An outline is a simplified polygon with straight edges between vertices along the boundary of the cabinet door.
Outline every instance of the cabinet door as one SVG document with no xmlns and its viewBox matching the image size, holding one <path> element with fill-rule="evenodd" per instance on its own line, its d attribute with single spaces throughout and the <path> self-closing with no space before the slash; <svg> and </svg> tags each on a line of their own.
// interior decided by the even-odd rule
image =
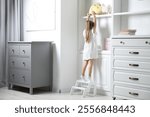
<svg viewBox="0 0 150 117">
<path fill-rule="evenodd" d="M 100 78 L 99 76 L 100 80 L 100 82 L 99 80 L 100 85 L 102 88 L 103 89 L 109 91 L 110 91 L 110 77 L 111 73 L 110 68 L 111 68 L 110 61 L 110 55 L 103 55 L 99 58 L 100 68 Z"/>
</svg>

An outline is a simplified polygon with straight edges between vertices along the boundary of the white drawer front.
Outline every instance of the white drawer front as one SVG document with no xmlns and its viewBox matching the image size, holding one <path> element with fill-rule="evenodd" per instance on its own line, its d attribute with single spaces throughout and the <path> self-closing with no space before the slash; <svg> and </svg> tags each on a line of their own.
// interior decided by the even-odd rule
<svg viewBox="0 0 150 117">
<path fill-rule="evenodd" d="M 150 62 L 146 62 L 132 61 L 118 60 L 114 60 L 114 67 L 117 68 L 119 67 L 124 68 L 137 69 L 141 69 L 150 70 Z"/>
<path fill-rule="evenodd" d="M 121 56 L 119 55 L 124 56 L 128 56 L 141 57 L 150 57 L 150 49 L 133 49 L 135 48 L 127 49 L 115 48 L 113 51 L 113 55 L 117 56 Z"/>
<path fill-rule="evenodd" d="M 9 45 L 8 49 L 9 53 L 9 56 L 14 56 L 12 55 L 16 56 L 14 55 L 19 55 L 19 46 L 15 45 Z"/>
<path fill-rule="evenodd" d="M 115 86 L 114 89 L 114 94 L 120 96 L 124 96 L 129 98 L 140 99 L 145 99 L 149 100 L 150 98 L 150 91 L 146 90 L 136 89 L 128 88 L 119 86 Z"/>
<path fill-rule="evenodd" d="M 123 46 L 121 47 L 128 46 L 137 46 L 140 47 L 138 46 L 145 47 L 150 47 L 150 39 L 112 39 L 112 46 Z"/>
<path fill-rule="evenodd" d="M 21 56 L 25 56 L 30 57 L 31 55 L 31 45 L 21 45 L 20 48 L 20 54 Z"/>
<path fill-rule="evenodd" d="M 114 80 L 116 81 L 127 82 L 136 84 L 149 85 L 150 85 L 150 75 L 145 75 L 136 73 L 132 73 L 120 72 L 115 71 L 114 74 Z"/>
</svg>

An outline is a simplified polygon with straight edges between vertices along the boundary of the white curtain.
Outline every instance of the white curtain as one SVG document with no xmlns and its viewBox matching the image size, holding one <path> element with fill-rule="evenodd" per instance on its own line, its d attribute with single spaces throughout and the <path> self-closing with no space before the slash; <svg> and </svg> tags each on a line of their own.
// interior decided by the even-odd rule
<svg viewBox="0 0 150 117">
<path fill-rule="evenodd" d="M 23 38 L 22 28 L 23 30 L 22 23 L 23 20 L 22 15 L 22 6 L 23 0 L 0 0 L 0 88 L 3 84 L 4 86 L 7 82 L 7 76 L 8 78 L 7 69 L 7 42 L 10 41 L 21 41 L 23 40 L 22 36 Z"/>
</svg>

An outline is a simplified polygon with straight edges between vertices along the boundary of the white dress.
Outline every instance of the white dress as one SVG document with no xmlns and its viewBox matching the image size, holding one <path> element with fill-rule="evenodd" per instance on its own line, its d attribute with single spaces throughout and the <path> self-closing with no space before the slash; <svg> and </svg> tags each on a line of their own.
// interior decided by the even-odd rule
<svg viewBox="0 0 150 117">
<path fill-rule="evenodd" d="M 90 37 L 90 42 L 86 42 L 86 35 L 85 31 L 86 33 L 85 29 L 83 32 L 83 36 L 85 41 L 83 52 L 83 60 L 97 59 L 98 57 L 98 50 L 96 40 L 96 34 L 92 31 L 94 30 L 91 30 L 90 34 L 91 32 Z"/>
</svg>

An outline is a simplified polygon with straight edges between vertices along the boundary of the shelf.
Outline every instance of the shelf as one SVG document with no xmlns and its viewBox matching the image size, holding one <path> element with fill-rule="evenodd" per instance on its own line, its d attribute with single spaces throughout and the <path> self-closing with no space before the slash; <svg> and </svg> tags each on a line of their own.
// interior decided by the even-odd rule
<svg viewBox="0 0 150 117">
<path fill-rule="evenodd" d="M 111 18 L 113 16 L 110 14 L 105 14 L 101 15 L 96 15 L 96 18 Z M 82 17 L 85 19 L 88 17 L 86 16 Z M 93 16 L 89 17 L 92 18 L 93 18 Z"/>
<path fill-rule="evenodd" d="M 134 39 L 134 38 L 139 39 L 143 38 L 146 39 L 150 39 L 150 35 L 130 35 L 132 36 L 128 35 L 115 35 L 117 36 L 112 36 L 112 40 L 113 38 L 116 39 L 122 38 L 127 39 L 131 38 Z"/>
<path fill-rule="evenodd" d="M 150 10 L 145 10 L 147 11 L 141 11 L 129 12 L 124 12 L 118 13 L 114 13 L 114 16 L 129 15 L 139 15 L 146 14 L 150 14 Z"/>
<path fill-rule="evenodd" d="M 109 55 L 111 54 L 111 50 L 100 50 L 99 48 L 98 53 L 98 54 Z M 81 49 L 80 54 L 83 54 L 83 50 L 82 51 Z"/>
</svg>

